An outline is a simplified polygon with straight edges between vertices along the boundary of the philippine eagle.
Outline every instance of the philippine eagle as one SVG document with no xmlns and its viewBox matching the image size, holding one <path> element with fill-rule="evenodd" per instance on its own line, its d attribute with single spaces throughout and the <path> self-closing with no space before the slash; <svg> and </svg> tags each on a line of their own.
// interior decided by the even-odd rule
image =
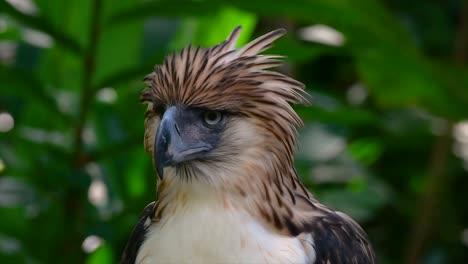
<svg viewBox="0 0 468 264">
<path fill-rule="evenodd" d="M 273 41 L 285 34 L 285 29 L 274 30 L 237 49 L 236 44 L 241 28 L 237 26 L 223 43 L 207 48 L 189 46 L 166 57 L 162 65 L 157 65 L 145 79 L 147 86 L 142 93 L 141 101 L 148 104 L 145 120 L 144 147 L 152 156 L 159 179 L 157 189 L 157 200 L 145 208 L 125 248 L 121 262 L 126 264 L 183 263 L 306 263 L 337 264 L 344 263 L 365 264 L 376 263 L 375 256 L 366 234 L 358 224 L 344 213 L 330 209 L 316 200 L 300 181 L 293 162 L 297 139 L 297 129 L 303 123 L 290 104 L 306 103 L 303 83 L 269 69 L 281 64 L 281 56 L 258 54 L 269 48 Z"/>
</svg>

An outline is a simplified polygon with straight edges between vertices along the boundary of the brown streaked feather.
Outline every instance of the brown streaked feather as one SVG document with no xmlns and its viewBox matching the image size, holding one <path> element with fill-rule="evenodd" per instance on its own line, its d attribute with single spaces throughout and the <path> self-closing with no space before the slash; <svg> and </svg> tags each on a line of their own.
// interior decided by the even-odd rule
<svg viewBox="0 0 468 264">
<path fill-rule="evenodd" d="M 286 29 L 277 29 L 262 36 L 252 41 L 242 48 L 239 52 L 239 57 L 246 56 L 254 56 L 270 47 L 274 41 L 282 36 L 286 33 Z"/>
<path fill-rule="evenodd" d="M 227 38 L 222 44 L 218 45 L 220 50 L 214 52 L 224 53 L 225 51 L 225 54 L 229 54 L 228 51 L 231 51 L 235 50 L 237 41 L 239 37 L 241 31 L 241 27 L 239 26 L 237 26 L 230 34 Z"/>
</svg>

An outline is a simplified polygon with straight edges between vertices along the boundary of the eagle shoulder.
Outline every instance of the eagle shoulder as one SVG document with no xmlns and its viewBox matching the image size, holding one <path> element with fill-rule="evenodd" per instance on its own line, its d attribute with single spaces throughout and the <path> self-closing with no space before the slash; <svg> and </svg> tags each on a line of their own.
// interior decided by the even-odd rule
<svg viewBox="0 0 468 264">
<path fill-rule="evenodd" d="M 331 210 L 327 210 L 308 224 L 307 228 L 313 238 L 313 245 L 316 256 L 315 264 L 373 264 L 377 263 L 374 252 L 366 234 L 360 226 L 351 218 L 347 215 L 341 212 Z"/>
<path fill-rule="evenodd" d="M 120 264 L 134 264 L 139 250 L 145 238 L 147 231 L 153 220 L 156 204 L 157 203 L 153 201 L 153 202 L 146 206 L 140 216 L 139 220 L 132 233 L 127 243 L 121 258 Z"/>
</svg>

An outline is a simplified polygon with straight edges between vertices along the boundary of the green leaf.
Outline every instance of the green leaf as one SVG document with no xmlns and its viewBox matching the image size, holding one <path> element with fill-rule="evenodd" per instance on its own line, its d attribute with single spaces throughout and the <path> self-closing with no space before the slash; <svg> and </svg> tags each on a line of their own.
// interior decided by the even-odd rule
<svg viewBox="0 0 468 264">
<path fill-rule="evenodd" d="M 190 43 L 197 45 L 209 46 L 218 44 L 223 41 L 236 26 L 242 26 L 242 32 L 239 38 L 238 45 L 241 45 L 249 40 L 256 24 L 256 16 L 251 13 L 231 7 L 224 7 L 217 10 L 208 15 L 198 18 L 188 18 L 184 19 L 178 33 L 171 46 L 172 48 L 179 49 L 186 46 Z"/>
<path fill-rule="evenodd" d="M 100 40 L 99 49 L 97 53 L 97 62 L 95 75 L 95 83 L 98 83 L 107 78 L 111 75 L 122 70 L 139 66 L 141 59 L 140 55 L 141 53 L 143 37 L 143 23 L 136 21 L 135 22 L 123 24 L 119 24 L 108 28 L 105 32 L 103 32 Z M 121 51 L 125 49 L 125 53 Z"/>
<path fill-rule="evenodd" d="M 147 166 L 147 164 L 152 161 L 148 158 L 146 153 L 139 148 L 137 152 L 133 156 L 130 161 L 125 176 L 127 192 L 131 198 L 137 198 L 144 194 L 147 185 L 145 181 L 146 179 L 145 175 Z"/>
<path fill-rule="evenodd" d="M 6 1 L 0 1 L 0 10 L 1 10 L 27 26 L 36 29 L 45 33 L 51 36 L 57 44 L 72 52 L 76 54 L 82 54 L 82 47 L 75 40 L 65 33 L 59 30 L 50 23 L 46 18 L 39 16 L 28 15 L 23 13 L 19 11 Z"/>
<path fill-rule="evenodd" d="M 391 194 L 387 187 L 380 180 L 376 179 L 367 178 L 365 179 L 355 180 L 355 182 L 351 181 L 347 189 L 339 189 L 327 190 L 326 192 L 322 192 L 319 196 L 320 201 L 334 209 L 342 211 L 348 214 L 358 221 L 362 222 L 367 221 L 373 217 L 378 211 L 380 209 L 388 203 L 391 197 Z"/>
<path fill-rule="evenodd" d="M 89 255 L 86 261 L 86 264 L 108 264 L 115 263 L 113 256 L 112 248 L 106 243 L 102 244 L 99 248 Z"/>
<path fill-rule="evenodd" d="M 169 0 L 162 0 L 160 1 L 151 1 L 143 2 L 139 5 L 120 12 L 114 15 L 108 20 L 108 24 L 115 25 L 115 23 L 125 23 L 131 20 L 141 20 L 153 16 L 175 16 L 177 17 L 211 15 L 223 6 L 223 2 L 210 1 L 198 1 L 176 0 L 175 1 Z"/>
<path fill-rule="evenodd" d="M 352 155 L 356 160 L 365 164 L 371 164 L 379 158 L 382 153 L 383 149 L 382 145 L 376 139 L 366 138 L 361 138 L 350 143 L 349 149 Z"/>
<path fill-rule="evenodd" d="M 13 95 L 17 94 L 19 90 L 23 96 L 26 95 L 30 97 L 35 99 L 35 102 L 43 106 L 43 109 L 49 111 L 64 122 L 68 122 L 70 121 L 69 117 L 58 109 L 57 104 L 55 100 L 48 92 L 44 86 L 33 73 L 27 71 L 5 66 L 0 65 L 0 78 L 2 81 L 2 96 Z"/>
<path fill-rule="evenodd" d="M 425 59 L 417 55 L 405 52 L 398 52 L 397 47 L 385 47 L 382 45 L 360 52 L 356 53 L 357 67 L 358 71 L 364 82 L 381 106 L 387 108 L 407 106 L 418 106 L 429 110 L 434 113 L 456 119 L 462 118 L 464 105 L 468 104 L 468 100 L 462 102 L 458 96 L 452 98 L 450 90 L 444 88 L 442 84 L 443 80 L 437 78 L 431 71 L 430 67 Z"/>
<path fill-rule="evenodd" d="M 329 110 L 312 106 L 309 107 L 299 106 L 296 107 L 296 111 L 303 120 L 307 122 L 310 121 L 317 121 L 347 125 L 372 124 L 378 124 L 379 122 L 378 117 L 373 112 L 360 109 L 342 106 L 337 108 L 338 109 Z"/>
<path fill-rule="evenodd" d="M 18 28 L 10 25 L 11 26 L 6 26 L 6 28 L 2 30 L 0 30 L 0 40 L 15 41 L 19 41 L 21 40 L 21 36 L 20 32 Z"/>
</svg>

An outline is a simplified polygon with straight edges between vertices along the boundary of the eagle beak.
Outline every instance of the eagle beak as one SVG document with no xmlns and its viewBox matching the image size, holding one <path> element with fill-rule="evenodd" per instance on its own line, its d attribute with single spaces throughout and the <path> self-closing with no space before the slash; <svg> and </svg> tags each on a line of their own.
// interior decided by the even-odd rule
<svg viewBox="0 0 468 264">
<path fill-rule="evenodd" d="M 184 117 L 180 115 L 177 115 L 178 108 L 174 106 L 167 109 L 161 120 L 160 125 L 157 131 L 154 149 L 155 166 L 158 174 L 161 180 L 163 179 L 164 168 L 168 166 L 173 166 L 199 157 L 211 149 L 210 144 L 203 142 L 196 142 L 193 135 L 195 131 L 191 131 L 191 133 L 184 133 L 185 131 L 181 130 L 180 127 L 184 128 Z"/>
</svg>

